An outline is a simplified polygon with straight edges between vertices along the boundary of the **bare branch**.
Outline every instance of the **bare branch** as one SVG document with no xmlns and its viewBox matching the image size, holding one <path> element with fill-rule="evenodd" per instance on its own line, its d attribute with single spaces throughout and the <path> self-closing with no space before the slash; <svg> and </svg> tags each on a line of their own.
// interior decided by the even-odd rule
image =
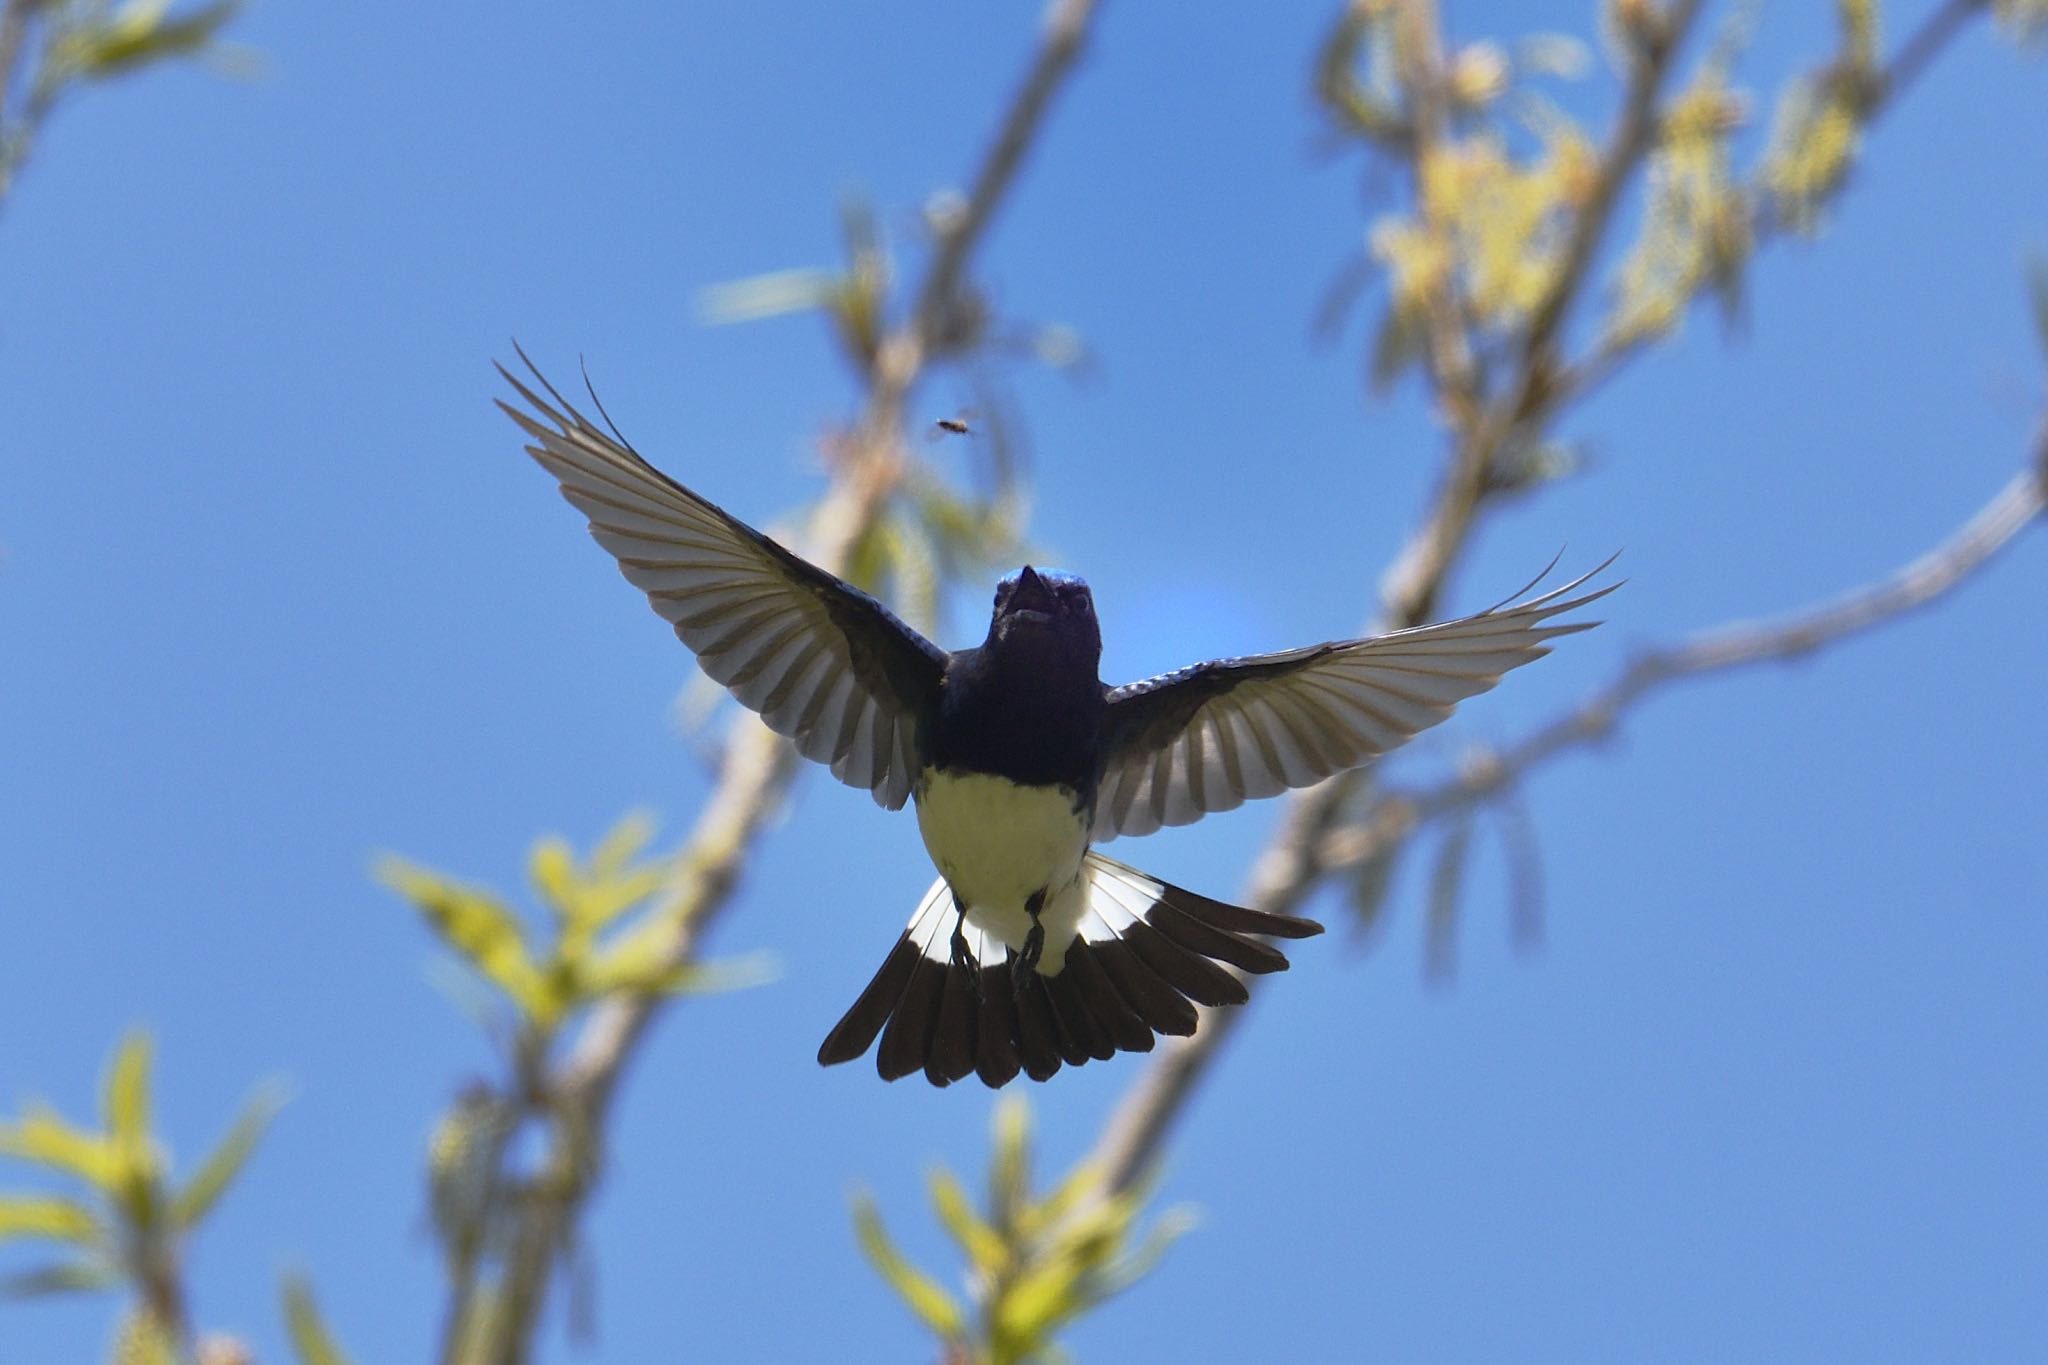
<svg viewBox="0 0 2048 1365">
<path fill-rule="evenodd" d="M 1324 847 L 1322 856 L 1336 866 L 1371 854 L 1381 842 L 1507 789 L 1544 761 L 1610 735 L 1626 710 L 1651 692 L 1671 683 L 1757 664 L 1796 660 L 1925 606 L 1960 587 L 2048 506 L 2048 427 L 2028 467 L 2016 474 L 1996 495 L 1940 545 L 1880 581 L 1855 590 L 1826 605 L 1772 621 L 1734 624 L 1704 631 L 1679 644 L 1640 655 L 1614 681 L 1517 744 L 1498 750 L 1477 750 L 1463 762 L 1461 776 L 1435 789 L 1388 798 L 1407 808 L 1408 818 L 1335 839 Z"/>
</svg>

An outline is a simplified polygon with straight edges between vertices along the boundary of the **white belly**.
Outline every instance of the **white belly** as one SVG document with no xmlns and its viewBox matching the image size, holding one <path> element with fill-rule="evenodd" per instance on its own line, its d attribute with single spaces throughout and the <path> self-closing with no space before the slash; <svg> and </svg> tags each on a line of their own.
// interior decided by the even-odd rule
<svg viewBox="0 0 2048 1365">
<path fill-rule="evenodd" d="M 1074 879 L 1088 845 L 1087 830 L 1070 789 L 1023 788 L 1002 777 L 975 773 L 937 773 L 921 785 L 915 796 L 920 829 L 932 861 L 965 903 L 991 909 L 1022 908 L 1029 897 L 1043 889 L 1049 897 Z"/>
<path fill-rule="evenodd" d="M 1076 881 L 1088 843 L 1088 829 L 1071 790 L 1026 788 L 1000 777 L 974 773 L 935 773 L 914 792 L 920 830 L 932 861 L 959 899 L 970 909 L 970 920 L 993 932 L 1016 950 L 1031 923 L 1025 903 L 1040 890 L 1046 893 L 1041 909 L 1046 935 L 1046 965 L 1055 968 L 1078 925 L 1079 896 Z"/>
</svg>

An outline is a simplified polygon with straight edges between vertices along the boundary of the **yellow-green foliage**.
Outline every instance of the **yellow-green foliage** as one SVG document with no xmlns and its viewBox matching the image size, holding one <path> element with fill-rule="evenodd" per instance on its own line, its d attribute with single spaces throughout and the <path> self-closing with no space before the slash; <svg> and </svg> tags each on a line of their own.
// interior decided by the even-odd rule
<svg viewBox="0 0 2048 1365">
<path fill-rule="evenodd" d="M 75 79 L 102 79 L 127 73 L 160 59 L 199 56 L 214 51 L 218 34 L 240 9 L 239 0 L 220 0 L 172 14 L 170 0 L 132 0 L 115 8 L 100 0 L 54 6 L 60 25 L 51 37 L 39 80 L 53 84 Z"/>
<path fill-rule="evenodd" d="M 320 1314 L 310 1286 L 302 1277 L 287 1276 L 283 1290 L 287 1326 L 294 1352 L 302 1365 L 350 1365 L 349 1359 L 335 1342 Z"/>
<path fill-rule="evenodd" d="M 1566 229 L 1592 186 L 1596 160 L 1593 148 L 1577 125 L 1555 111 L 1532 105 L 1531 124 L 1539 145 L 1533 157 L 1513 156 L 1503 133 L 1491 127 L 1423 149 L 1418 164 L 1418 202 L 1412 212 L 1385 215 L 1374 224 L 1369 237 L 1372 255 L 1386 269 L 1391 297 L 1374 367 L 1377 379 L 1387 381 L 1418 352 L 1425 318 L 1452 298 L 1460 299 L 1478 326 L 1495 335 L 1510 333 L 1541 305 L 1555 283 Z"/>
<path fill-rule="evenodd" d="M 930 1193 L 937 1215 L 966 1258 L 968 1294 L 963 1302 L 903 1256 L 888 1235 L 870 1197 L 855 1197 L 855 1228 L 864 1254 L 912 1311 L 944 1345 L 951 1360 L 1007 1365 L 1050 1358 L 1055 1336 L 1067 1323 L 1145 1275 L 1193 1219 L 1185 1208 L 1168 1211 L 1141 1240 L 1133 1235 L 1149 1192 L 1141 1188 L 1114 1195 L 1101 1195 L 1096 1171 L 1081 1166 L 1043 1197 L 1032 1195 L 1030 1122 L 1027 1103 L 1012 1097 L 997 1108 L 987 1212 L 977 1211 L 957 1176 L 941 1167 L 930 1174 Z"/>
<path fill-rule="evenodd" d="M 526 1036 L 546 1039 L 575 1011 L 613 994 L 667 994 L 732 988 L 765 979 L 766 961 L 757 957 L 726 964 L 674 963 L 672 949 L 685 910 L 657 898 L 675 872 L 671 859 L 641 857 L 653 833 L 653 821 L 642 815 L 628 816 L 601 841 L 588 860 L 580 862 L 564 840 L 548 836 L 534 846 L 527 866 L 534 889 L 550 914 L 551 934 L 537 935 L 502 897 L 391 855 L 379 861 L 378 877 L 405 897 L 459 956 L 511 1003 Z"/>
<path fill-rule="evenodd" d="M 0 1281 L 0 1292 L 12 1296 L 107 1289 L 126 1283 L 139 1288 L 178 1264 L 186 1241 L 240 1171 L 281 1102 L 276 1087 L 264 1087 L 246 1105 L 224 1138 L 184 1181 L 173 1180 L 166 1148 L 151 1130 L 150 1038 L 132 1032 L 118 1050 L 102 1088 L 101 1128 L 74 1125 L 48 1106 L 32 1103 L 18 1120 L 0 1124 L 0 1154 L 31 1164 L 72 1187 L 63 1193 L 41 1191 L 0 1194 L 0 1244 L 31 1241 L 54 1244 L 59 1259 Z M 131 1320 L 122 1337 L 124 1358 L 143 1359 L 176 1324 Z"/>
<path fill-rule="evenodd" d="M 1747 119 L 1747 100 L 1730 85 L 1733 45 L 1703 64 L 1693 81 L 1669 102 L 1648 168 L 1648 196 L 1640 232 L 1619 273 L 1616 302 L 1606 324 L 1607 345 L 1623 347 L 1673 329 L 1694 296 L 1704 287 L 1714 288 L 1731 310 L 1738 298 L 1742 271 L 1754 245 L 1752 196 L 1733 174 L 1729 140 Z"/>
<path fill-rule="evenodd" d="M 7 6 L 14 41 L 8 51 L 38 53 L 27 79 L 14 87 L 27 93 L 0 108 L 0 199 L 9 191 L 13 173 L 28 156 L 38 128 L 59 101 L 78 86 L 119 77 L 163 61 L 199 58 L 220 66 L 247 65 L 246 55 L 219 43 L 219 33 L 240 9 L 240 0 L 216 0 L 172 13 L 170 0 L 130 0 L 118 5 L 108 0 L 33 0 Z M 0 73 L 0 84 L 14 80 L 15 71 Z"/>
<path fill-rule="evenodd" d="M 1860 149 L 1864 123 L 1881 90 L 1879 49 L 1880 25 L 1876 0 L 1838 0 L 1839 49 L 1833 62 L 1821 72 L 1792 82 L 1781 99 L 1761 178 L 1785 224 L 1801 231 L 1812 231 L 1823 208 L 1844 185 Z"/>
</svg>

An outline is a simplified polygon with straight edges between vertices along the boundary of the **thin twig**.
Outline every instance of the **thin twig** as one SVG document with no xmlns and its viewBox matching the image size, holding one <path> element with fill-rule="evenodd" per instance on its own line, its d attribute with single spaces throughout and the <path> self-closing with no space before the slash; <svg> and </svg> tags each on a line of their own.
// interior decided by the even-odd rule
<svg viewBox="0 0 2048 1365">
<path fill-rule="evenodd" d="M 1043 125 L 1051 101 L 1085 44 L 1097 6 L 1094 0 L 1052 0 L 1044 40 L 982 164 L 961 217 L 940 234 L 908 321 L 885 341 L 866 407 L 840 474 L 809 524 L 808 558 L 829 571 L 842 572 L 895 485 L 901 469 L 902 417 L 909 393 L 939 348 L 940 334 L 968 261 Z M 557 1117 L 540 1173 L 519 1211 L 501 1282 L 494 1360 L 525 1359 L 542 1298 L 595 1180 L 611 1101 L 636 1044 L 666 1003 L 660 996 L 638 996 L 610 1001 L 594 1009 L 547 1089 Z M 797 766 L 792 746 L 749 717 L 739 720 L 715 788 L 679 857 L 675 881 L 666 894 L 665 919 L 675 927 L 662 956 L 676 966 L 691 961 L 706 930 L 727 906 L 755 840 L 784 798 Z"/>
<path fill-rule="evenodd" d="M 1968 22 L 1989 7 L 1990 0 L 1949 0 L 1944 5 L 1926 18 L 1918 29 L 1903 43 L 1886 72 L 1874 97 L 1876 103 L 1866 110 L 1866 124 L 1879 103 L 1894 101 L 1910 88 Z"/>
</svg>

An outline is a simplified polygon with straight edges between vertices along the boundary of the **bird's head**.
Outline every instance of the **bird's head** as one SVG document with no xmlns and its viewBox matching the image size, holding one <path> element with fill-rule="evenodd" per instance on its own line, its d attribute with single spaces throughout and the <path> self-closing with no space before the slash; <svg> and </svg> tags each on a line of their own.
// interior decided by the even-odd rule
<svg viewBox="0 0 2048 1365">
<path fill-rule="evenodd" d="M 1003 580 L 997 588 L 989 636 L 990 646 L 1054 652 L 1067 659 L 1085 661 L 1091 669 L 1100 659 L 1101 637 L 1089 586 L 1080 577 L 1052 572 L 1041 572 L 1026 564 L 1018 573 Z"/>
</svg>

